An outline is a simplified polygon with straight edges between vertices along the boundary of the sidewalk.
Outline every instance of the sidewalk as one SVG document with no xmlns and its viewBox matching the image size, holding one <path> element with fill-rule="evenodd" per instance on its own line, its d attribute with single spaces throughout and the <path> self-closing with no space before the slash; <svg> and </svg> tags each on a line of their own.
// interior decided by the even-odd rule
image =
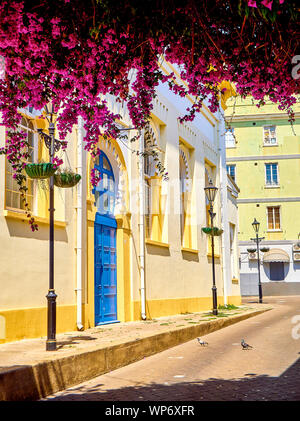
<svg viewBox="0 0 300 421">
<path fill-rule="evenodd" d="M 116 369 L 200 336 L 203 337 L 207 334 L 272 309 L 270 304 L 247 303 L 233 310 L 219 310 L 218 318 L 209 312 L 186 314 L 143 321 L 111 324 L 88 329 L 82 332 L 78 331 L 57 335 L 57 351 L 50 352 L 45 351 L 46 338 L 25 340 L 0 345 L 0 400 L 36 400 L 105 373 Z"/>
</svg>

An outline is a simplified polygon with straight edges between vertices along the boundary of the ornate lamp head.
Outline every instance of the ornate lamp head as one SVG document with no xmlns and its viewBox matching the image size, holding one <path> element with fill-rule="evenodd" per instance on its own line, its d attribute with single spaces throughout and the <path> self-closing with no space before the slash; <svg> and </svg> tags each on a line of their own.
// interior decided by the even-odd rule
<svg viewBox="0 0 300 421">
<path fill-rule="evenodd" d="M 209 181 L 209 186 L 204 188 L 206 196 L 210 204 L 212 204 L 214 202 L 215 198 L 218 188 L 214 186 L 213 185 L 212 180 Z"/>
<path fill-rule="evenodd" d="M 260 232 L 259 231 L 260 224 L 256 219 L 255 217 L 254 220 L 252 224 L 253 228 L 255 232 L 256 233 Z"/>
</svg>

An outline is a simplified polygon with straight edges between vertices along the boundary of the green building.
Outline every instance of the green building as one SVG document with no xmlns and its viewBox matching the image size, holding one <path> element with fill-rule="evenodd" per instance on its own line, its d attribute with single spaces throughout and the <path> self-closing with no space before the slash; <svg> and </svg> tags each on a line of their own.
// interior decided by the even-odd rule
<svg viewBox="0 0 300 421">
<path fill-rule="evenodd" d="M 228 172 L 240 189 L 238 201 L 239 227 L 238 231 L 241 290 L 242 295 L 258 295 L 258 272 L 256 244 L 252 239 L 256 236 L 252 226 L 255 217 L 260 224 L 259 237 L 264 237 L 259 247 L 270 251 L 260 252 L 260 271 L 263 295 L 289 295 L 300 294 L 300 155 L 300 102 L 296 104 L 294 108 L 296 121 L 292 127 L 285 112 L 279 111 L 276 105 L 270 102 L 259 109 L 251 99 L 243 100 L 237 97 L 227 101 L 226 119 L 230 127 L 226 133 L 226 163 Z"/>
</svg>

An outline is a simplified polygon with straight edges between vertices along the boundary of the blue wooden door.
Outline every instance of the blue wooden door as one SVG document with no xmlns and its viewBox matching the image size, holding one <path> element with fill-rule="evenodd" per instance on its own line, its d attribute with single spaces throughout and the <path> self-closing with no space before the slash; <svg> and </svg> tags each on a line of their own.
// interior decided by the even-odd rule
<svg viewBox="0 0 300 421">
<path fill-rule="evenodd" d="M 116 255 L 116 229 L 117 225 L 113 214 L 115 193 L 114 190 L 114 178 L 112 169 L 106 156 L 102 152 L 99 158 L 95 165 L 100 174 L 101 180 L 93 191 L 95 196 L 95 203 L 97 207 L 96 217 L 94 227 L 94 258 L 95 302 L 95 325 L 117 322 L 117 278 Z"/>
<path fill-rule="evenodd" d="M 117 321 L 117 289 L 116 256 L 116 228 L 112 222 L 116 221 L 107 221 L 110 225 L 104 225 L 102 219 L 101 223 L 95 223 L 95 295 L 95 324 L 97 325 Z"/>
</svg>

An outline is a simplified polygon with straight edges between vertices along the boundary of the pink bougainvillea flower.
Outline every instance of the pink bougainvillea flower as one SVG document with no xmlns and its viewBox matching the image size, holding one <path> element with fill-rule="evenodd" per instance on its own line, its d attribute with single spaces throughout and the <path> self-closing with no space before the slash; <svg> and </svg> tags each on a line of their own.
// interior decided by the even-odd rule
<svg viewBox="0 0 300 421">
<path fill-rule="evenodd" d="M 270 9 L 271 11 L 272 9 L 273 0 L 263 0 L 261 3 L 266 7 Z"/>
<path fill-rule="evenodd" d="M 99 154 L 99 138 L 118 138 L 120 134 L 117 122 L 123 117 L 112 110 L 126 108 L 132 125 L 137 131 L 144 127 L 150 118 L 158 86 L 165 83 L 173 95 L 193 97 L 194 102 L 180 118 L 180 122 L 193 121 L 204 102 L 212 113 L 218 111 L 220 102 L 218 86 L 225 80 L 235 84 L 237 93 L 243 97 L 251 95 L 261 107 L 267 100 L 277 104 L 279 109 L 287 112 L 290 122 L 294 121 L 293 105 L 299 92 L 299 81 L 292 78 L 290 58 L 297 54 L 296 24 L 288 12 L 277 16 L 276 26 L 260 15 L 252 14 L 246 19 L 244 7 L 238 14 L 230 5 L 234 3 L 230 0 L 203 1 L 191 0 L 151 2 L 151 13 L 145 14 L 142 2 L 132 2 L 125 0 L 113 2 L 104 1 L 56 0 L 56 9 L 43 0 L 33 2 L 22 0 L 0 0 L 0 110 L 3 125 L 7 128 L 6 145 L 0 148 L 0 154 L 4 154 L 11 165 L 22 196 L 26 200 L 26 177 L 22 166 L 28 157 L 28 146 L 25 134 L 17 131 L 21 118 L 19 110 L 30 106 L 41 111 L 50 100 L 60 112 L 57 116 L 56 127 L 59 139 L 64 142 L 62 151 L 68 148 L 68 135 L 81 117 L 84 122 L 84 147 L 95 159 Z M 263 6 L 272 9 L 272 1 L 243 0 L 244 6 L 255 7 Z M 177 68 L 181 79 L 176 74 L 163 72 L 162 57 Z M 91 172 L 91 184 L 96 185 L 98 181 L 97 173 Z M 121 107 L 111 107 L 108 102 L 112 97 Z M 32 230 L 37 228 L 27 209 Z M 57 157 L 54 162 L 57 167 L 63 163 Z"/>
<path fill-rule="evenodd" d="M 248 3 L 249 8 L 250 7 L 254 7 L 257 8 L 257 6 L 256 1 L 252 0 L 249 0 Z"/>
</svg>

